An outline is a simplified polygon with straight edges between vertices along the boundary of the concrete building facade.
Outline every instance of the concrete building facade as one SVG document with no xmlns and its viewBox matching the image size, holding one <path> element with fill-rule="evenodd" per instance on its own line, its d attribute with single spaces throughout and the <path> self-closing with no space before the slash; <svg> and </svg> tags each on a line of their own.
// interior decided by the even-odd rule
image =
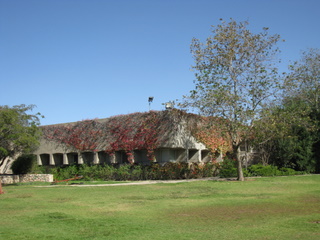
<svg viewBox="0 0 320 240">
<path fill-rule="evenodd" d="M 123 164 L 127 163 L 142 164 L 150 164 L 147 146 L 144 150 L 142 140 L 141 146 L 129 151 L 120 147 L 116 148 L 110 153 L 110 146 L 114 145 L 115 141 L 121 142 L 121 128 L 125 134 L 130 135 L 130 138 L 123 139 L 122 141 L 134 141 L 142 126 L 150 132 L 153 127 L 155 130 L 152 136 L 158 140 L 153 150 L 154 160 L 152 161 L 161 164 L 168 162 L 204 163 L 212 160 L 210 153 L 204 144 L 198 141 L 192 134 L 192 128 L 197 123 L 197 119 L 196 115 L 184 113 L 178 110 L 165 110 L 167 111 L 139 113 L 118 116 L 110 118 L 95 120 L 95 130 L 87 131 L 87 135 L 93 134 L 90 136 L 95 139 L 94 148 L 88 149 L 76 147 L 61 140 L 61 135 L 74 134 L 75 129 L 67 133 L 63 129 L 73 129 L 81 122 L 46 126 L 42 127 L 45 132 L 40 142 L 40 146 L 34 153 L 37 157 L 38 164 L 44 166 L 63 166 L 75 164 Z M 59 136 L 51 137 L 47 130 L 51 128 L 51 135 L 54 133 Z M 62 131 L 60 133 L 56 130 L 62 127 Z M 130 126 L 128 131 L 124 128 Z M 131 159 L 128 158 L 130 151 Z M 96 134 L 100 134 L 98 138 Z M 152 119 L 153 123 L 150 123 Z"/>
</svg>

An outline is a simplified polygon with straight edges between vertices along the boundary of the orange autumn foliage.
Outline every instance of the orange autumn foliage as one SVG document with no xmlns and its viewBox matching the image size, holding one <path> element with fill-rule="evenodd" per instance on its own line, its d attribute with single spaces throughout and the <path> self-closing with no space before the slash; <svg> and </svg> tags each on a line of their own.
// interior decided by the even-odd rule
<svg viewBox="0 0 320 240">
<path fill-rule="evenodd" d="M 211 153 L 216 153 L 216 152 L 224 154 L 232 149 L 229 138 L 228 137 L 225 132 L 224 132 L 219 128 L 218 124 L 216 125 L 210 124 L 210 120 L 208 118 L 204 118 L 202 119 L 202 123 L 198 126 L 194 134 L 197 140 L 203 143 L 209 149 Z"/>
</svg>

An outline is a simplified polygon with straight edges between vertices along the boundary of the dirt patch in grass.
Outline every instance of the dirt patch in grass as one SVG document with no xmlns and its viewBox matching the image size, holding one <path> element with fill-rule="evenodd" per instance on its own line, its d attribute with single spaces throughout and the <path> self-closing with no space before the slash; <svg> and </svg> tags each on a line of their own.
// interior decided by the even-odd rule
<svg viewBox="0 0 320 240">
<path fill-rule="evenodd" d="M 67 197 L 60 197 L 62 198 L 57 198 L 50 200 L 50 202 L 55 203 L 65 203 L 70 202 L 74 199 Z"/>
<path fill-rule="evenodd" d="M 31 194 L 26 193 L 24 194 L 20 194 L 15 197 L 17 198 L 30 198 L 34 196 Z"/>
<path fill-rule="evenodd" d="M 318 204 L 319 208 L 320 206 L 320 197 L 315 196 L 311 195 L 307 195 L 307 196 L 299 198 L 298 200 L 297 198 L 297 202 L 301 203 L 310 204 Z"/>
<path fill-rule="evenodd" d="M 313 223 L 320 224 L 320 220 L 315 220 L 317 221 L 312 221 L 309 223 Z"/>
<path fill-rule="evenodd" d="M 179 210 L 179 209 L 171 211 L 168 215 L 170 218 L 174 218 L 174 221 L 200 221 L 205 222 L 218 221 L 234 221 L 243 219 L 246 220 L 251 219 L 252 222 L 256 219 L 262 219 L 271 217 L 292 216 L 302 215 L 309 214 L 320 213 L 319 200 L 317 201 L 310 202 L 306 205 L 302 202 L 300 207 L 300 205 L 292 204 L 292 205 L 285 203 L 251 204 L 228 206 L 225 205 L 221 206 L 199 207 L 195 208 L 183 209 Z"/>
</svg>

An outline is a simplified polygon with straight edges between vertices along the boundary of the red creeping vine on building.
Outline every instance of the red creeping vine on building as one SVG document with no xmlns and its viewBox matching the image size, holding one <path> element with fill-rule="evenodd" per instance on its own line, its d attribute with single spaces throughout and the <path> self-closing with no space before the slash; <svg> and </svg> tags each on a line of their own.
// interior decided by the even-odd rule
<svg viewBox="0 0 320 240">
<path fill-rule="evenodd" d="M 68 147 L 76 150 L 83 151 L 87 150 L 96 151 L 99 142 L 99 138 L 102 136 L 102 131 L 100 127 L 100 123 L 95 120 L 84 120 L 73 124 L 57 125 L 47 126 L 43 128 L 43 134 L 46 139 L 55 141 Z"/>
<path fill-rule="evenodd" d="M 154 150 L 160 145 L 159 136 L 162 136 L 164 131 L 160 126 L 161 122 L 157 112 L 150 112 L 148 113 L 138 113 L 127 115 L 113 117 L 104 122 L 97 120 L 86 120 L 74 123 L 48 126 L 43 128 L 43 135 L 46 140 L 54 141 L 66 147 L 79 151 L 98 151 L 99 146 L 107 146 L 104 151 L 111 155 L 120 150 L 125 151 L 129 162 L 133 164 L 134 158 L 133 150 L 139 150 L 146 149 L 148 158 L 150 161 L 155 159 Z"/>
<path fill-rule="evenodd" d="M 133 151 L 147 149 L 147 156 L 150 161 L 153 161 L 155 157 L 154 150 L 160 145 L 159 137 L 163 131 L 160 126 L 161 122 L 159 117 L 156 112 L 150 112 L 146 114 L 134 114 L 123 116 L 113 117 L 108 125 L 113 126 L 110 130 L 113 140 L 110 144 L 106 149 L 106 152 L 112 155 L 116 151 L 123 150 L 126 152 L 127 158 L 130 163 L 134 163 L 134 156 Z"/>
<path fill-rule="evenodd" d="M 98 151 L 98 149 L 102 149 L 110 155 L 114 155 L 116 151 L 124 150 L 131 165 L 134 161 L 134 150 L 146 150 L 149 161 L 155 161 L 155 151 L 161 144 L 167 140 L 169 132 L 178 130 L 175 123 L 181 123 L 181 119 L 185 117 L 190 117 L 186 122 L 190 125 L 188 128 L 194 137 L 200 142 L 204 143 L 209 150 L 213 152 L 223 152 L 227 151 L 229 147 L 222 133 L 218 128 L 211 125 L 209 119 L 200 117 L 198 115 L 188 114 L 179 110 L 173 109 L 171 112 L 156 112 L 152 111 L 145 113 L 136 113 L 112 117 L 104 120 L 86 120 L 74 123 L 46 126 L 42 128 L 44 139 L 56 142 L 61 145 L 78 151 Z"/>
</svg>

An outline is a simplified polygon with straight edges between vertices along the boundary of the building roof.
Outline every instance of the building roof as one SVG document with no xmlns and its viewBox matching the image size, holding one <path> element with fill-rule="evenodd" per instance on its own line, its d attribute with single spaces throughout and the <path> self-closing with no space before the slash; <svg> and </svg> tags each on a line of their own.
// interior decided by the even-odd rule
<svg viewBox="0 0 320 240">
<path fill-rule="evenodd" d="M 83 151 L 88 150 L 93 151 L 104 150 L 110 152 L 120 150 L 131 151 L 137 149 L 154 149 L 160 147 L 167 147 L 175 145 L 179 145 L 178 141 L 183 137 L 190 140 L 192 137 L 192 129 L 200 122 L 201 117 L 197 115 L 188 113 L 177 109 L 171 109 L 173 110 L 141 112 L 124 115 L 120 115 L 108 118 L 101 119 L 87 120 L 76 122 L 61 124 L 42 126 L 43 136 L 44 140 L 53 142 L 68 148 L 72 148 Z"/>
</svg>

